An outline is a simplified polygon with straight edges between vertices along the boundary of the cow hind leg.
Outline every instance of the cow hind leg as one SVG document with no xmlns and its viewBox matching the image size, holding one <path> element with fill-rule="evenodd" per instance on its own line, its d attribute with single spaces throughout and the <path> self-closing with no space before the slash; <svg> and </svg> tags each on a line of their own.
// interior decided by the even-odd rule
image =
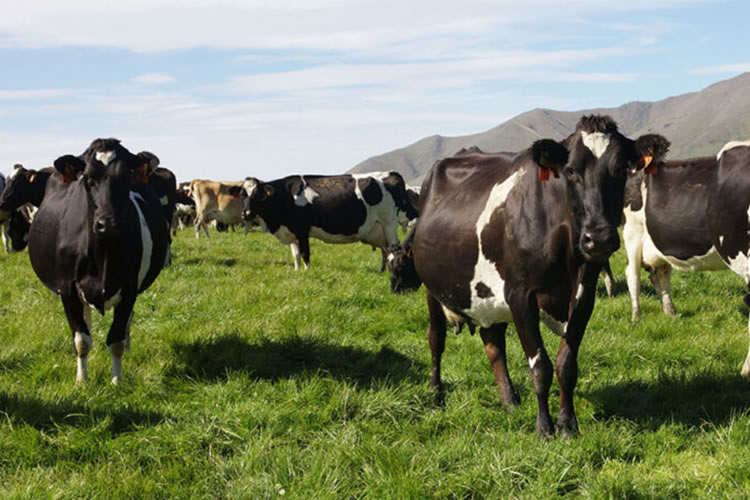
<svg viewBox="0 0 750 500">
<path fill-rule="evenodd" d="M 675 309 L 671 297 L 671 274 L 672 268 L 668 265 L 664 265 L 658 267 L 652 268 L 649 274 L 651 280 L 660 299 L 662 307 L 664 313 L 670 316 L 675 316 Z"/>
<path fill-rule="evenodd" d="M 444 392 L 441 379 L 441 359 L 445 348 L 446 330 L 446 318 L 441 305 L 432 295 L 428 290 L 426 294 L 429 316 L 429 324 L 427 332 L 427 338 L 431 352 L 431 367 L 430 388 L 434 390 L 436 394 L 436 402 L 441 406 L 444 402 Z"/>
<path fill-rule="evenodd" d="M 486 328 L 480 328 L 480 335 L 484 344 L 485 351 L 491 366 L 498 388 L 501 402 L 506 408 L 511 409 L 519 405 L 521 400 L 513 387 L 507 368 L 506 351 L 506 335 L 507 323 L 503 323 Z"/>
</svg>

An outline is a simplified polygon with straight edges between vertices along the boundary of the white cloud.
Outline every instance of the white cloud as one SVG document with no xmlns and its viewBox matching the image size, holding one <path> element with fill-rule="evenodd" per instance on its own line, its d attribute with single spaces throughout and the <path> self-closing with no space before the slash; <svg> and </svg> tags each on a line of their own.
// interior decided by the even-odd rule
<svg viewBox="0 0 750 500">
<path fill-rule="evenodd" d="M 750 62 L 740 62 L 742 63 L 737 63 L 703 67 L 691 70 L 691 73 L 696 74 L 733 74 L 746 72 L 750 72 Z"/>
<path fill-rule="evenodd" d="M 145 85 L 163 85 L 173 83 L 176 81 L 174 77 L 169 74 L 165 73 L 147 73 L 145 74 L 139 75 L 131 79 L 132 82 Z"/>
</svg>

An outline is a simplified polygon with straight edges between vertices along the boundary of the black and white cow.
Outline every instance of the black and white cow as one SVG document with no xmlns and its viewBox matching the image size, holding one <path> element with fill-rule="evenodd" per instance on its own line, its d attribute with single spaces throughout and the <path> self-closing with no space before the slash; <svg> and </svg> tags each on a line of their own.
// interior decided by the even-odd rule
<svg viewBox="0 0 750 500">
<path fill-rule="evenodd" d="M 306 269 L 310 262 L 309 238 L 313 237 L 331 243 L 362 242 L 384 250 L 398 243 L 399 211 L 403 211 L 410 219 L 416 216 L 414 209 L 406 203 L 405 184 L 401 175 L 395 172 L 373 175 L 363 174 L 333 176 L 295 175 L 265 183 L 253 178 L 247 178 L 241 187 L 232 189 L 231 194 L 240 194 L 243 204 L 243 217 L 247 222 L 259 217 L 264 228 L 272 233 L 282 244 L 290 244 L 296 270 L 301 256 Z"/>
<path fill-rule="evenodd" d="M 717 155 L 719 162 L 715 181 L 709 194 L 708 205 L 708 226 L 712 242 L 725 264 L 733 271 L 744 279 L 748 292 L 744 298 L 745 304 L 750 308 L 750 141 L 744 142 L 729 142 Z M 740 371 L 743 376 L 750 377 L 750 350 Z"/>
<path fill-rule="evenodd" d="M 563 435 L 576 435 L 578 427 L 573 404 L 573 394 L 577 379 L 577 355 L 584 331 L 593 310 L 597 277 L 605 261 L 620 246 L 617 228 L 621 221 L 627 170 L 664 155 L 670 143 L 660 135 L 645 135 L 634 141 L 623 136 L 609 117 L 589 116 L 581 118 L 574 133 L 562 142 L 539 140 L 530 148 L 515 155 L 474 153 L 438 161 L 425 178 L 420 195 L 420 216 L 415 229 L 412 249 L 417 273 L 425 285 L 430 319 L 427 334 L 432 354 L 431 384 L 442 398 L 441 359 L 445 346 L 446 324 L 478 326 L 504 404 L 514 406 L 520 403 L 507 372 L 504 335 L 509 322 L 514 322 L 528 362 L 537 400 L 537 432 L 546 436 L 555 433 L 548 407 L 548 394 L 554 371 L 540 335 L 539 319 L 561 336 L 555 368 L 560 386 L 560 408 L 556 427 Z"/>
<path fill-rule="evenodd" d="M 664 313 L 674 315 L 675 311 L 670 292 L 671 269 L 684 270 L 717 270 L 726 268 L 712 242 L 708 227 L 708 207 L 709 195 L 715 182 L 718 163 L 716 157 L 704 157 L 653 164 L 645 170 L 632 173 L 627 182 L 625 200 L 623 238 L 627 255 L 626 277 L 632 305 L 632 319 L 637 318 L 640 313 L 639 301 L 640 271 L 642 265 L 649 269 L 649 275 L 660 298 Z"/>
<path fill-rule="evenodd" d="M 81 156 L 65 155 L 53 162 L 58 172 L 48 179 L 43 201 L 30 229 L 29 254 L 32 267 L 42 282 L 61 298 L 68 323 L 72 331 L 77 359 L 77 382 L 87 381 L 87 358 L 92 346 L 89 305 L 102 313 L 114 306 L 114 316 L 107 338 L 112 364 L 112 383 L 119 384 L 122 376 L 122 354 L 129 346 L 129 333 L 137 294 L 145 290 L 157 277 L 164 264 L 169 242 L 168 228 L 159 199 L 149 184 L 135 181 L 135 170 L 143 165 L 143 160 L 126 149 L 115 139 L 96 139 Z"/>
<path fill-rule="evenodd" d="M 160 161 L 158 157 L 152 153 L 147 151 L 142 151 L 136 155 L 145 162 L 135 170 L 135 178 L 137 182 L 148 183 L 152 188 L 158 197 L 163 209 L 165 218 L 171 227 L 176 209 L 177 195 L 177 186 L 175 174 L 170 170 L 160 166 Z"/>
<path fill-rule="evenodd" d="M 6 242 L 6 253 L 25 246 L 20 243 L 28 239 L 28 234 L 21 237 L 19 232 L 25 225 L 22 220 L 30 221 L 35 213 L 30 207 L 38 208 L 43 198 L 47 180 L 54 171 L 52 167 L 36 170 L 28 170 L 18 163 L 11 173 L 5 180 L 5 188 L 0 196 L 0 226 L 4 225 L 6 229 L 3 233 L 4 242 Z M 15 242 L 10 246 L 10 239 L 6 240 L 5 236 L 9 220 L 14 217 L 14 226 Z M 13 215 L 17 211 L 21 217 Z"/>
</svg>

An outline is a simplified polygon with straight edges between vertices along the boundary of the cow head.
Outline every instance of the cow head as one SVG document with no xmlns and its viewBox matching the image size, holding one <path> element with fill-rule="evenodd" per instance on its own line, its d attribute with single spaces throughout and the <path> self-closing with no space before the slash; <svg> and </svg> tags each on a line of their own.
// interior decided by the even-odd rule
<svg viewBox="0 0 750 500">
<path fill-rule="evenodd" d="M 62 156 L 54 162 L 55 168 L 63 174 L 64 181 L 77 183 L 84 189 L 90 210 L 89 214 L 92 221 L 92 232 L 99 237 L 119 236 L 119 225 L 125 217 L 130 204 L 129 191 L 136 168 L 143 165 L 143 160 L 126 149 L 115 139 L 96 139 L 80 157 L 69 155 Z"/>
<path fill-rule="evenodd" d="M 19 210 L 14 210 L 10 213 L 8 228 L 8 234 L 11 244 L 10 248 L 11 252 L 20 252 L 27 246 L 29 234 L 30 223 Z"/>
<path fill-rule="evenodd" d="M 625 183 L 629 170 L 643 168 L 651 161 L 660 161 L 669 148 L 669 141 L 660 135 L 647 134 L 634 141 L 624 136 L 619 132 L 615 123 L 609 116 L 583 116 L 577 126 L 576 131 L 564 142 L 570 154 L 563 172 L 567 185 L 568 201 L 574 225 L 579 235 L 578 248 L 587 260 L 603 261 L 619 248 L 619 238 L 617 228 L 622 218 Z"/>
<path fill-rule="evenodd" d="M 275 189 L 273 185 L 264 183 L 255 178 L 247 177 L 241 186 L 235 186 L 231 187 L 229 192 L 234 196 L 238 196 L 242 203 L 242 218 L 246 221 L 251 221 L 259 217 L 259 214 L 264 211 L 263 208 L 268 205 L 275 193 Z"/>
<path fill-rule="evenodd" d="M 142 151 L 137 154 L 140 164 L 134 169 L 134 176 L 137 182 L 148 183 L 149 178 L 153 173 L 155 169 L 159 166 L 160 162 L 159 158 L 153 153 L 146 151 Z"/>
<path fill-rule="evenodd" d="M 418 290 L 422 283 L 416 271 L 412 250 L 412 244 L 414 236 L 414 228 L 399 245 L 394 245 L 388 249 L 387 258 L 387 266 L 390 276 L 390 288 L 392 293 L 402 294 Z"/>
<path fill-rule="evenodd" d="M 37 177 L 37 172 L 34 170 L 28 170 L 18 163 L 6 180 L 5 188 L 0 197 L 0 222 L 3 222 L 9 218 L 14 210 L 29 201 L 29 194 L 32 189 L 32 183 L 34 183 Z"/>
</svg>

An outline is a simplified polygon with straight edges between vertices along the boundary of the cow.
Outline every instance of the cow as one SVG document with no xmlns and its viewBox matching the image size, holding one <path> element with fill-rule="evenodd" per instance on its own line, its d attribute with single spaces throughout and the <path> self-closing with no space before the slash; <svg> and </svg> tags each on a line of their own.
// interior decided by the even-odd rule
<svg viewBox="0 0 750 500">
<path fill-rule="evenodd" d="M 150 184 L 155 193 L 156 193 L 163 208 L 165 218 L 171 227 L 176 209 L 177 191 L 176 175 L 170 170 L 160 166 L 160 161 L 158 157 L 152 153 L 147 151 L 141 151 L 137 155 L 144 163 L 135 170 L 135 177 L 138 182 Z"/>
<path fill-rule="evenodd" d="M 711 241 L 723 261 L 730 269 L 743 278 L 748 292 L 744 297 L 744 303 L 750 308 L 750 141 L 742 142 L 733 141 L 725 145 L 717 155 L 718 161 L 716 176 L 708 197 L 708 225 Z M 745 377 L 750 377 L 750 349 L 740 372 Z"/>
<path fill-rule="evenodd" d="M 8 228 L 7 233 L 9 247 L 7 250 L 8 253 L 20 252 L 26 248 L 28 240 L 32 211 L 28 209 L 29 205 L 26 205 L 20 209 L 15 210 L 11 213 L 7 223 Z"/>
<path fill-rule="evenodd" d="M 33 270 L 45 286 L 60 297 L 73 338 L 77 362 L 76 383 L 88 381 L 87 358 L 92 346 L 90 305 L 102 314 L 108 309 L 114 308 L 114 316 L 107 338 L 112 364 L 112 384 L 119 384 L 122 379 L 122 354 L 130 345 L 130 330 L 136 297 L 153 283 L 165 263 L 169 242 L 168 228 L 159 199 L 149 184 L 134 181 L 135 170 L 143 164 L 143 160 L 129 151 L 116 139 L 95 139 L 81 156 L 64 155 L 54 161 L 57 172 L 49 177 L 42 203 L 30 229 L 28 251 Z"/>
<path fill-rule="evenodd" d="M 265 230 L 270 231 L 281 243 L 290 245 L 296 270 L 301 258 L 306 269 L 310 264 L 309 238 L 313 237 L 329 243 L 344 243 L 361 242 L 384 250 L 398 243 L 398 212 L 403 211 L 409 216 L 416 216 L 415 210 L 405 203 L 405 184 L 401 175 L 396 172 L 384 174 L 351 174 L 331 176 L 313 175 L 293 175 L 265 183 L 251 177 L 246 178 L 241 188 L 231 191 L 240 195 L 243 205 L 243 218 L 248 221 L 258 218 Z"/>
<path fill-rule="evenodd" d="M 529 366 L 531 379 L 537 398 L 536 431 L 545 438 L 556 433 L 548 410 L 548 395 L 554 371 L 540 335 L 540 319 L 561 337 L 555 368 L 560 388 L 560 406 L 556 430 L 563 436 L 577 436 L 578 426 L 572 398 L 577 379 L 577 356 L 584 331 L 594 307 L 597 277 L 607 258 L 619 247 L 618 227 L 621 222 L 627 169 L 644 167 L 651 160 L 659 161 L 670 145 L 661 135 L 648 134 L 634 141 L 621 134 L 612 118 L 594 115 L 581 117 L 574 133 L 560 143 L 544 138 L 516 155 L 473 153 L 438 161 L 425 177 L 420 194 L 419 219 L 414 231 L 412 250 L 416 272 L 426 288 L 429 323 L 427 333 L 432 359 L 430 386 L 435 390 L 438 402 L 442 401 L 441 359 L 445 346 L 447 321 L 451 322 L 458 332 L 465 323 L 472 332 L 477 325 L 499 390 L 501 402 L 511 408 L 521 402 L 511 383 L 506 364 L 505 333 L 509 321 L 514 323 Z"/>
<path fill-rule="evenodd" d="M 47 180 L 55 170 L 51 167 L 38 170 L 29 170 L 16 163 L 12 172 L 5 180 L 5 188 L 0 196 L 0 226 L 6 227 L 13 213 L 20 210 L 23 217 L 30 222 L 34 212 L 24 205 L 30 205 L 38 208 L 43 198 Z M 21 240 L 11 246 L 10 241 L 5 235 L 8 229 L 4 229 L 3 236 L 6 253 L 13 250 L 12 246 L 17 248 Z M 15 235 L 19 235 L 18 231 L 25 225 L 16 217 L 15 222 Z"/>
<path fill-rule="evenodd" d="M 230 225 L 242 223 L 242 205 L 237 194 L 230 194 L 230 188 L 243 186 L 243 181 L 215 181 L 196 179 L 190 182 L 189 195 L 195 203 L 195 218 L 194 225 L 196 233 L 196 238 L 200 238 L 200 229 L 203 228 L 205 235 L 209 237 L 207 226 L 210 221 L 214 220 L 218 223 Z M 249 230 L 250 224 L 245 224 L 245 235 Z"/>
<path fill-rule="evenodd" d="M 190 182 L 184 182 L 179 184 L 177 188 L 175 202 L 176 200 L 175 210 L 171 226 L 172 226 L 173 236 L 176 236 L 176 229 L 183 229 L 194 221 L 195 215 L 195 202 L 189 195 Z"/>
<path fill-rule="evenodd" d="M 627 181 L 625 198 L 623 238 L 627 256 L 626 277 L 631 300 L 632 320 L 636 319 L 640 313 L 639 301 L 640 271 L 642 265 L 647 268 L 665 314 L 675 316 L 675 309 L 670 292 L 670 281 L 672 269 L 683 270 L 718 270 L 726 268 L 712 241 L 708 228 L 708 205 L 709 195 L 715 182 L 718 161 L 714 156 L 653 163 L 648 169 L 632 173 Z"/>
</svg>

